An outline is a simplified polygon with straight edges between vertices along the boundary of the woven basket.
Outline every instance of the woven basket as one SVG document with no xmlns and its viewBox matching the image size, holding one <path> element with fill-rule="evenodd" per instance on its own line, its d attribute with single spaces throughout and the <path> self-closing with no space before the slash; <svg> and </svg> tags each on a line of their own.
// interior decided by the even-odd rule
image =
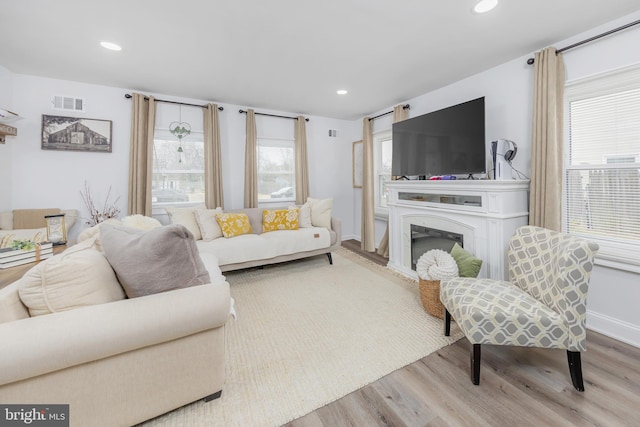
<svg viewBox="0 0 640 427">
<path fill-rule="evenodd" d="M 440 300 L 440 280 L 425 280 L 419 277 L 419 288 L 421 301 L 427 313 L 435 317 L 442 319 L 444 318 L 444 307 Z"/>
</svg>

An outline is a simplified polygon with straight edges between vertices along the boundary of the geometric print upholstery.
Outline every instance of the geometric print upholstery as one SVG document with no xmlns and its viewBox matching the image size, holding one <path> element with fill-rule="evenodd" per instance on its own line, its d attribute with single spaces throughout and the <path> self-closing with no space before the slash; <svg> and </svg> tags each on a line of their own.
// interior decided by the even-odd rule
<svg viewBox="0 0 640 427">
<path fill-rule="evenodd" d="M 442 302 L 472 344 L 487 344 L 566 349 L 570 351 L 586 351 L 586 304 L 589 281 L 598 245 L 584 239 L 533 226 L 525 226 L 518 229 L 509 242 L 508 257 L 509 282 L 488 279 L 456 278 L 441 281 L 440 289 Z"/>
</svg>

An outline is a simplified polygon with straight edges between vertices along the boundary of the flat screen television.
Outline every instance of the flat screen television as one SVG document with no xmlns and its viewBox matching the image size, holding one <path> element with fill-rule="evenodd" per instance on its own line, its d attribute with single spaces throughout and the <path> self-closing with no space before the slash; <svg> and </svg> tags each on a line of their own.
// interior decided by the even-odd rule
<svg viewBox="0 0 640 427">
<path fill-rule="evenodd" d="M 482 174 L 486 172 L 485 127 L 485 116 L 484 97 L 476 99 L 396 123 L 392 124 L 392 175 L 400 177 L 420 176 L 461 175 Z"/>
</svg>

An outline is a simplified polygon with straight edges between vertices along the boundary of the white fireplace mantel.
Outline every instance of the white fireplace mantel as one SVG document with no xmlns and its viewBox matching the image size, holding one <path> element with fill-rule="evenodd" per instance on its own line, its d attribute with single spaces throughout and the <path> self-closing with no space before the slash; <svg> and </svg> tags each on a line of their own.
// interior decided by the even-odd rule
<svg viewBox="0 0 640 427">
<path fill-rule="evenodd" d="M 416 279 L 418 274 L 411 268 L 411 224 L 462 234 L 465 248 L 484 262 L 479 276 L 504 280 L 508 277 L 506 259 L 508 242 L 517 228 L 528 223 L 528 180 L 474 180 L 428 181 L 394 181 L 388 184 L 389 228 L 389 268 Z"/>
</svg>

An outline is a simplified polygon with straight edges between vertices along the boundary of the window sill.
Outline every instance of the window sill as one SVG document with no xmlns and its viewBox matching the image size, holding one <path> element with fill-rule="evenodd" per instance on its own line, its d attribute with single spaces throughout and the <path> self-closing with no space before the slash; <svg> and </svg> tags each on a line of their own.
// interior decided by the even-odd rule
<svg viewBox="0 0 640 427">
<path fill-rule="evenodd" d="M 580 236 L 596 243 L 600 246 L 594 262 L 597 265 L 624 271 L 636 273 L 640 273 L 640 268 L 639 245 L 633 244 L 596 239 L 590 236 Z"/>
</svg>

